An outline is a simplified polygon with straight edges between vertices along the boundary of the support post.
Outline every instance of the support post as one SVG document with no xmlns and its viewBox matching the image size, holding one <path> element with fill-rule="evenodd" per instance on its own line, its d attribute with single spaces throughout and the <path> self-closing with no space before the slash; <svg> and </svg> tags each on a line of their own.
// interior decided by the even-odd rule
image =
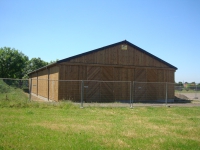
<svg viewBox="0 0 200 150">
<path fill-rule="evenodd" d="M 32 77 L 29 82 L 29 101 L 31 101 L 31 97 L 32 89 Z"/>
<path fill-rule="evenodd" d="M 83 104 L 84 94 L 84 81 L 82 79 L 81 84 L 81 103 L 80 108 L 83 108 Z"/>
</svg>

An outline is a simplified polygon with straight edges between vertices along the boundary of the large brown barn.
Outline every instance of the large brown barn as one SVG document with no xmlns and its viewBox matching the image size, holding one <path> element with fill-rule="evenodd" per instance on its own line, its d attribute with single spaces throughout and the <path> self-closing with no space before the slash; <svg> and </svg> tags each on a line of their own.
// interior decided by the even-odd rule
<svg viewBox="0 0 200 150">
<path fill-rule="evenodd" d="M 121 94 L 119 100 L 129 100 L 130 96 L 135 102 L 150 101 L 155 101 L 164 100 L 166 97 L 166 90 L 167 88 L 167 98 L 173 100 L 174 98 L 174 84 L 174 75 L 177 68 L 170 64 L 144 50 L 125 40 L 117 43 L 100 48 L 81 54 L 58 61 L 55 63 L 34 71 L 29 74 L 30 79 L 32 79 L 32 94 L 51 100 L 57 101 L 65 99 L 69 99 L 73 101 L 80 101 L 81 97 L 81 80 L 84 80 L 84 84 L 86 88 L 84 94 L 87 92 L 87 101 L 85 97 L 84 101 L 93 102 L 91 101 L 100 102 L 110 102 L 117 101 L 116 94 Z M 130 81 L 130 85 L 122 82 L 105 82 L 101 83 L 97 81 Z M 166 89 L 166 82 L 170 83 Z M 132 90 L 130 94 L 127 89 Z M 71 80 L 66 82 L 62 80 Z M 160 82 L 158 83 L 151 83 L 153 82 Z"/>
</svg>

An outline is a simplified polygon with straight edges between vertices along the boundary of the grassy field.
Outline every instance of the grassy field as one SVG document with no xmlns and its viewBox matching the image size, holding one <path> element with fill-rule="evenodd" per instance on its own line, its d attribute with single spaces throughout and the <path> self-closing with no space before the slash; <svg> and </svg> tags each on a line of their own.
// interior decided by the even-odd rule
<svg viewBox="0 0 200 150">
<path fill-rule="evenodd" d="M 189 108 L 183 107 L 174 107 L 170 108 L 162 107 L 140 107 L 131 109 L 127 108 L 98 108 L 92 107 L 81 109 L 75 106 L 71 103 L 63 103 L 54 105 L 45 103 L 30 103 L 26 105 L 18 105 L 12 106 L 6 105 L 1 105 L 0 112 L 0 149 L 79 149 L 200 149 L 200 108 L 198 107 Z"/>
<path fill-rule="evenodd" d="M 82 109 L 70 102 L 55 103 L 27 102 L 29 96 L 21 90 L 10 87 L 1 86 L 0 91 L 0 150 L 15 149 L 36 149 L 40 150 L 45 149 L 79 149 L 77 150 L 112 149 L 114 150 L 119 149 L 178 149 L 200 149 L 200 107 L 136 107 L 132 109 L 128 108 L 111 108 L 89 107 Z"/>
</svg>

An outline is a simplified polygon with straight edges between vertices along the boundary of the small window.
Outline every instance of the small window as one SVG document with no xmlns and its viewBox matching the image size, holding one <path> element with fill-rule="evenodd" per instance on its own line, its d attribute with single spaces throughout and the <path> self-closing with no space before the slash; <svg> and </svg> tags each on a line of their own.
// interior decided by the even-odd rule
<svg viewBox="0 0 200 150">
<path fill-rule="evenodd" d="M 121 45 L 121 50 L 127 50 L 127 45 Z"/>
</svg>

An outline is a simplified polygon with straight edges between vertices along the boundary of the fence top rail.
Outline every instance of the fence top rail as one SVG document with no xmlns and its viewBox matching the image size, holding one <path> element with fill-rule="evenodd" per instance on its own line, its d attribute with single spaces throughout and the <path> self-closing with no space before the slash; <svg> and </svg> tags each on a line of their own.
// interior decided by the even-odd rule
<svg viewBox="0 0 200 150">
<path fill-rule="evenodd" d="M 76 82 L 74 81 L 79 82 L 83 82 L 81 81 L 86 82 L 114 82 L 129 83 L 133 82 L 136 83 L 160 83 L 164 84 L 162 83 L 167 84 L 165 83 L 172 84 L 176 84 L 173 82 L 146 82 L 132 81 L 110 81 L 96 80 L 59 80 L 45 79 L 31 79 L 34 80 L 40 80 L 55 81 L 62 81 L 60 82 L 64 81 L 68 81 L 69 83 L 69 81 Z"/>
<path fill-rule="evenodd" d="M 35 80 L 39 80 L 52 81 L 62 81 L 60 82 L 64 81 L 68 81 L 75 82 L 76 81 L 77 82 L 81 82 L 83 80 L 58 80 L 46 79 L 32 79 L 32 81 Z"/>
<path fill-rule="evenodd" d="M 167 84 L 165 83 L 170 84 L 176 84 L 173 82 L 145 82 L 133 81 L 135 83 L 158 83 Z"/>
<path fill-rule="evenodd" d="M 109 81 L 95 80 L 59 80 L 45 79 L 31 79 L 34 80 L 40 80 L 53 81 L 70 81 L 74 82 L 72 81 L 80 82 L 84 81 L 85 82 L 125 82 L 129 83 L 133 81 Z"/>
<path fill-rule="evenodd" d="M 124 82 L 129 83 L 133 81 L 109 81 L 97 80 L 82 80 L 84 81 L 88 82 L 86 81 L 91 82 Z"/>
<path fill-rule="evenodd" d="M 21 80 L 25 81 L 28 81 L 30 79 L 20 79 L 8 78 L 0 78 L 0 80 L 16 80 L 23 81 Z"/>
</svg>

